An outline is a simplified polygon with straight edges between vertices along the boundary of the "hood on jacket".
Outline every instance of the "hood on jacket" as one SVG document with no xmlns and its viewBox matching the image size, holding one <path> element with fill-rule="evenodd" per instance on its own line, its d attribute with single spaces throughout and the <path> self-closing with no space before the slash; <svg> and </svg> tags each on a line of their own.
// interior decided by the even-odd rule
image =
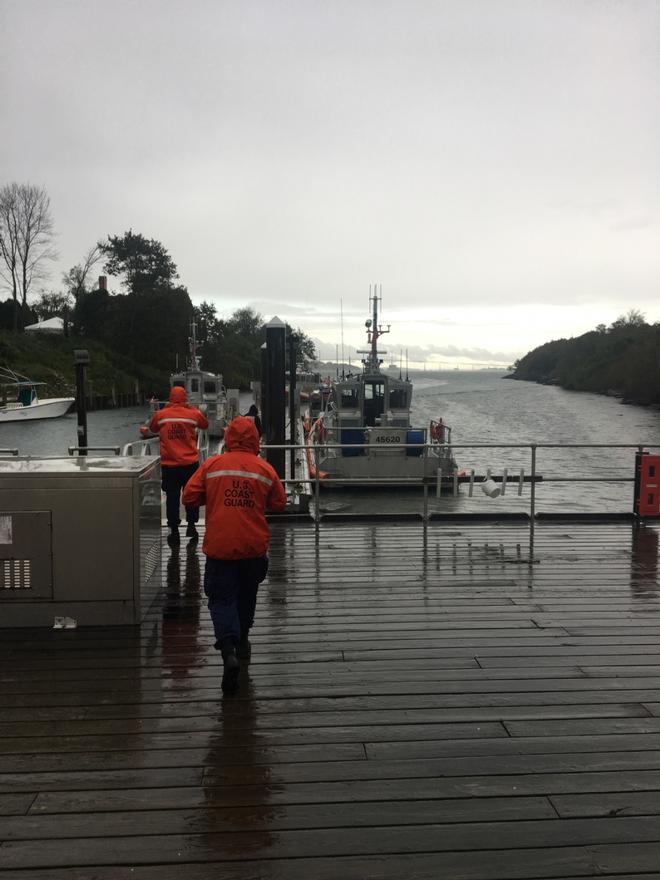
<svg viewBox="0 0 660 880">
<path fill-rule="evenodd" d="M 172 404 L 187 404 L 187 394 L 185 388 L 179 386 L 175 386 L 171 388 L 169 395 L 169 402 Z"/>
<path fill-rule="evenodd" d="M 250 418 L 243 416 L 236 416 L 225 430 L 224 439 L 224 447 L 225 451 L 247 451 L 256 455 L 259 450 L 259 435 L 256 427 L 254 421 Z"/>
</svg>

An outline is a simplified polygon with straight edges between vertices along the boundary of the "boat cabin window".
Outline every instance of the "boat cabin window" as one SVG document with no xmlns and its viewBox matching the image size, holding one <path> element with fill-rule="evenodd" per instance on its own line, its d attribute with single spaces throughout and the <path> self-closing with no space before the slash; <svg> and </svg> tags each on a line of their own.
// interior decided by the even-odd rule
<svg viewBox="0 0 660 880">
<path fill-rule="evenodd" d="M 389 405 L 390 409 L 403 409 L 407 408 L 407 398 L 406 389 L 402 388 L 395 388 L 390 391 L 389 398 Z"/>
<path fill-rule="evenodd" d="M 197 378 L 191 378 L 190 383 L 190 389 L 191 393 L 195 393 L 199 392 L 199 379 Z"/>
<path fill-rule="evenodd" d="M 204 394 L 213 394 L 217 391 L 216 387 L 216 383 L 213 381 L 204 381 Z"/>
<path fill-rule="evenodd" d="M 384 412 L 385 396 L 384 391 L 386 386 L 381 382 L 366 382 L 364 386 L 364 393 L 365 397 L 364 406 L 364 419 L 365 425 L 372 427 L 376 425 L 376 419 L 380 417 Z"/>
<path fill-rule="evenodd" d="M 29 387 L 24 387 L 19 390 L 17 397 L 17 402 L 24 406 L 30 406 L 36 397 L 36 393 L 33 388 Z"/>
<path fill-rule="evenodd" d="M 340 388 L 340 397 L 339 404 L 341 408 L 349 408 L 353 409 L 357 408 L 359 404 L 358 391 L 359 390 L 355 387 Z"/>
</svg>

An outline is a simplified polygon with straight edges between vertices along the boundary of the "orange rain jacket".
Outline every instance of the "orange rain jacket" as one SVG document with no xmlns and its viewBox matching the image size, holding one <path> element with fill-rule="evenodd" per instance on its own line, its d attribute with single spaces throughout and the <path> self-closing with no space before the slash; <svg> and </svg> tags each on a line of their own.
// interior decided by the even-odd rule
<svg viewBox="0 0 660 880">
<path fill-rule="evenodd" d="M 276 511 L 284 509 L 286 502 L 285 490 L 273 467 L 258 456 L 259 436 L 253 420 L 240 415 L 232 421 L 225 431 L 224 443 L 225 453 L 207 459 L 188 481 L 183 492 L 183 504 L 191 506 L 206 505 L 206 528 L 202 551 L 209 557 L 226 560 L 252 558 L 266 555 L 271 534 L 264 514 L 267 508 Z"/>
<path fill-rule="evenodd" d="M 154 413 L 148 425 L 149 430 L 160 437 L 161 464 L 167 466 L 186 465 L 198 462 L 199 458 L 196 436 L 196 428 L 204 429 L 208 428 L 208 419 L 200 410 L 187 404 L 187 396 L 184 388 L 175 385 L 170 392 L 168 405 Z"/>
</svg>

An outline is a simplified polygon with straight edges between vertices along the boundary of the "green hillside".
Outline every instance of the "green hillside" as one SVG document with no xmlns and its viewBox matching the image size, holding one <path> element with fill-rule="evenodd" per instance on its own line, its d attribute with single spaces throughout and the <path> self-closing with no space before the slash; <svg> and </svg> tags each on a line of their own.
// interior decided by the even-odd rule
<svg viewBox="0 0 660 880">
<path fill-rule="evenodd" d="M 531 351 L 515 363 L 510 378 L 556 385 L 568 389 L 621 396 L 625 401 L 643 404 L 660 404 L 660 324 L 648 325 L 638 312 L 632 311 L 625 317 L 620 318 L 609 327 L 603 325 L 578 337 L 551 341 Z"/>
<path fill-rule="evenodd" d="M 47 382 L 47 387 L 40 391 L 40 396 L 62 396 L 75 392 L 75 375 L 73 356 L 73 349 L 86 349 L 90 356 L 90 365 L 87 369 L 87 387 L 90 394 L 111 397 L 114 389 L 115 394 L 134 393 L 137 379 L 139 392 L 165 394 L 169 386 L 168 372 L 146 366 L 109 350 L 103 344 L 89 339 L 69 337 L 53 334 L 18 334 L 8 330 L 0 330 L 0 366 L 5 366 L 23 374 L 36 381 Z"/>
</svg>

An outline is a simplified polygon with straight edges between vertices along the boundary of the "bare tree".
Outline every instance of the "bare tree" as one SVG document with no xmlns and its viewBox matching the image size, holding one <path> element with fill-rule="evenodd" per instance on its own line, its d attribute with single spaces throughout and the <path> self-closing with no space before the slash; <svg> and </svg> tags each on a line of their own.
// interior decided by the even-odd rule
<svg viewBox="0 0 660 880">
<path fill-rule="evenodd" d="M 48 277 L 47 262 L 57 258 L 57 253 L 53 246 L 54 235 L 49 196 L 44 188 L 28 184 L 11 183 L 0 188 L 0 278 L 11 292 L 15 306 L 15 328 L 17 324 L 19 300 L 24 307 L 27 303 L 27 297 L 33 282 Z"/>
<path fill-rule="evenodd" d="M 11 290 L 14 303 L 18 304 L 19 276 L 19 261 L 18 252 L 19 230 L 17 184 L 10 184 L 0 188 L 0 277 L 4 286 Z"/>
<path fill-rule="evenodd" d="M 99 261 L 104 258 L 104 246 L 102 242 L 98 242 L 88 250 L 83 259 L 82 263 L 77 264 L 63 274 L 62 279 L 65 286 L 70 294 L 76 299 L 82 294 L 87 293 L 87 279 L 90 272 Z"/>
</svg>

